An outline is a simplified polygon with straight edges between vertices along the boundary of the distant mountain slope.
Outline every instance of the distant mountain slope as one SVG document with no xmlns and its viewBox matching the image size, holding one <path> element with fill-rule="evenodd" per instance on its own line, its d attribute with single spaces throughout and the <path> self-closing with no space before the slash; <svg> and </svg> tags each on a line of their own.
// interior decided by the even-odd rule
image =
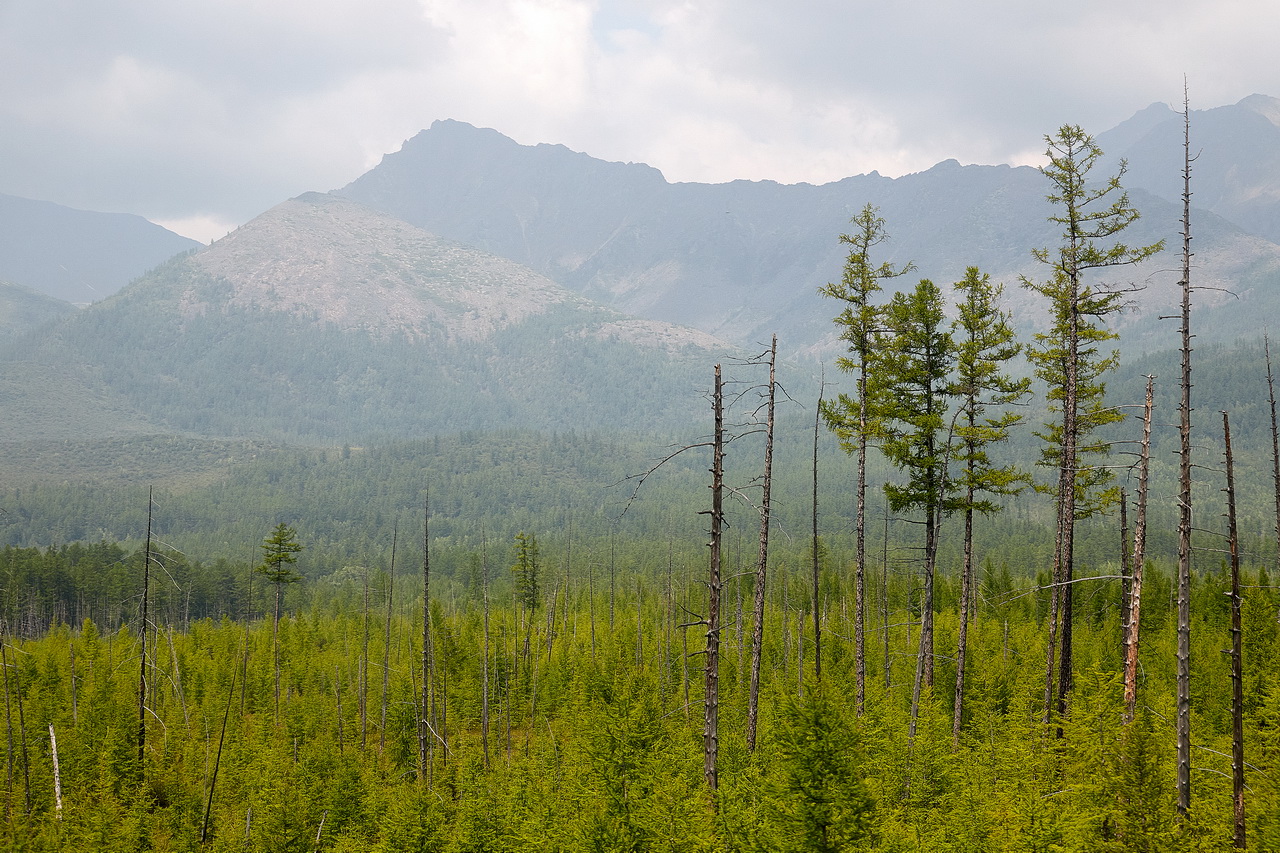
<svg viewBox="0 0 1280 853">
<path fill-rule="evenodd" d="M 840 276 L 845 250 L 837 240 L 851 216 L 868 203 L 878 206 L 891 236 L 880 257 L 899 263 L 914 260 L 919 275 L 944 284 L 960 279 L 968 265 L 977 265 L 1009 285 L 1005 294 L 1024 329 L 1043 323 L 1044 307 L 1015 285 L 1019 274 L 1039 275 L 1029 250 L 1056 244 L 1044 177 L 1031 167 L 963 166 L 951 160 L 922 172 L 891 180 L 873 173 L 819 186 L 740 181 L 726 184 L 669 184 L 650 166 L 604 162 L 552 145 L 522 146 L 495 132 L 452 121 L 437 122 L 339 193 L 437 233 L 523 263 L 577 291 L 632 314 L 689 324 L 746 347 L 778 331 L 788 352 L 816 348 L 829 353 L 835 346 L 831 318 L 838 310 L 816 295 L 819 286 Z M 1223 327 L 1246 321 L 1234 334 L 1253 333 L 1261 316 L 1280 307 L 1280 246 L 1221 217 L 1207 214 L 1196 216 L 1197 275 L 1242 294 L 1241 307 Z M 1125 275 L 1123 280 L 1151 284 L 1127 322 L 1130 346 L 1156 346 L 1165 329 L 1155 320 L 1174 304 L 1172 262 L 1167 255 Z M 1143 243 L 1176 238 L 1181 206 L 1136 188 L 1131 196 L 1145 217 L 1126 239 Z M 1127 128 L 1135 141 L 1166 118 L 1154 112 Z M 1210 292 L 1205 304 L 1225 300 Z"/>
<path fill-rule="evenodd" d="M 709 385 L 710 367 L 729 348 L 704 333 L 626 316 L 595 304 L 514 263 L 447 241 L 392 217 L 336 197 L 313 194 L 281 204 L 199 253 L 173 260 L 107 300 L 85 309 L 30 346 L 33 360 L 47 366 L 79 371 L 169 429 L 210 435 L 343 440 L 374 436 L 416 436 L 447 429 L 621 427 L 662 430 L 687 422 L 701 402 L 695 389 Z"/>
<path fill-rule="evenodd" d="M 1233 105 L 1204 110 L 1191 110 L 1190 123 L 1193 203 L 1224 218 L 1248 232 L 1280 243 L 1280 99 L 1254 94 Z M 1125 185 L 1142 188 L 1169 201 L 1181 203 L 1184 125 L 1183 115 L 1164 104 L 1153 104 L 1116 128 L 1098 135 L 1099 143 L 1114 162 L 1124 157 L 1129 163 Z"/>
<path fill-rule="evenodd" d="M 135 215 L 82 211 L 47 202 L 31 200 L 0 194 L 0 278 L 71 303 L 83 304 L 103 299 L 146 271 L 178 253 L 200 247 L 199 242 L 180 236 Z"/>
<path fill-rule="evenodd" d="M 19 334 L 30 331 L 49 321 L 75 313 L 74 306 L 64 301 L 35 292 L 30 289 L 0 281 L 0 342 L 6 341 Z"/>
</svg>

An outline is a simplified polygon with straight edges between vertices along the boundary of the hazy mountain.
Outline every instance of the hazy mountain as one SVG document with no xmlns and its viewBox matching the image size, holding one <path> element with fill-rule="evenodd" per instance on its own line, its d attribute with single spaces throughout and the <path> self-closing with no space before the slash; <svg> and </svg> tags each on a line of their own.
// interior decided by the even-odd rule
<svg viewBox="0 0 1280 853">
<path fill-rule="evenodd" d="M 134 215 L 83 211 L 51 203 L 0 194 L 0 278 L 67 302 L 83 304 L 103 299 L 155 266 L 177 254 L 202 245 Z"/>
<path fill-rule="evenodd" d="M 1056 244 L 1043 175 L 1030 167 L 964 166 L 949 160 L 923 172 L 892 179 L 873 173 L 818 186 L 739 181 L 725 184 L 669 183 L 650 166 L 604 162 L 556 145 L 522 146 L 494 131 L 449 121 L 435 123 L 339 193 L 445 236 L 518 261 L 585 295 L 634 314 L 692 325 L 741 345 L 752 345 L 777 330 L 787 350 L 833 349 L 835 307 L 816 295 L 817 288 L 840 275 L 845 252 L 838 240 L 850 217 L 868 203 L 878 206 L 892 239 L 881 248 L 883 260 L 914 261 L 919 275 L 945 284 L 959 279 L 974 264 L 1008 284 L 1006 296 L 1025 329 L 1043 322 L 1044 306 L 1016 285 L 1019 274 L 1038 275 L 1029 250 Z M 1230 221 L 1244 202 L 1220 215 L 1204 212 L 1196 215 L 1197 274 L 1202 282 L 1234 291 L 1239 297 L 1206 291 L 1204 306 L 1222 303 L 1227 313 L 1209 322 L 1238 334 L 1256 331 L 1259 319 L 1277 310 L 1280 251 L 1256 219 Z M 1159 347 L 1168 327 L 1156 320 L 1175 304 L 1176 259 L 1168 253 L 1137 270 L 1126 270 L 1120 283 L 1147 284 L 1126 324 L 1128 347 Z M 1177 241 L 1181 205 L 1129 181 L 1144 219 L 1125 237 L 1133 242 Z M 1150 108 L 1113 132 L 1111 141 L 1131 147 L 1131 176 L 1145 173 L 1144 141 L 1167 123 L 1168 109 Z M 1207 169 L 1197 175 L 1197 201 L 1217 195 L 1222 176 Z M 1269 128 L 1255 122 L 1256 146 L 1265 147 Z M 1204 139 L 1217 141 L 1217 126 L 1205 120 Z M 1262 188 L 1266 179 L 1264 169 L 1245 183 Z M 1236 142 L 1238 156 L 1244 157 L 1249 146 Z"/>
<path fill-rule="evenodd" d="M 1190 123 L 1193 204 L 1198 208 L 1216 213 L 1249 233 L 1280 243 L 1280 99 L 1254 94 L 1233 105 L 1204 110 L 1191 110 Z M 1183 115 L 1164 104 L 1154 104 L 1111 131 L 1099 134 L 1098 141 L 1113 162 L 1123 158 L 1129 162 L 1125 185 L 1141 188 L 1172 202 L 1181 204 L 1184 130 Z"/>
<path fill-rule="evenodd" d="M 0 341 L 7 341 L 20 334 L 28 332 L 50 321 L 73 314 L 76 309 L 70 303 L 32 291 L 30 289 L 0 281 Z"/>
<path fill-rule="evenodd" d="M 435 236 L 401 220 L 332 196 L 313 194 L 283 203 L 200 252 L 174 259 L 106 300 L 88 307 L 16 352 L 41 369 L 77 376 L 167 429 L 210 435 L 347 440 L 375 435 L 414 436 L 445 429 L 560 428 L 664 429 L 686 424 L 701 401 L 695 390 L 710 384 L 710 366 L 728 347 L 701 332 L 628 316 L 606 309 L 517 264 Z"/>
</svg>

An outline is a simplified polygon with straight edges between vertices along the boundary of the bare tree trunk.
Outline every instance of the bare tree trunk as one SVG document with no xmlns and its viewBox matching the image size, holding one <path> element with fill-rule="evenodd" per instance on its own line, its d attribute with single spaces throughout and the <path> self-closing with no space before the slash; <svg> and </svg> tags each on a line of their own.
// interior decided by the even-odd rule
<svg viewBox="0 0 1280 853">
<path fill-rule="evenodd" d="M 1191 801 L 1190 682 L 1190 610 L 1191 578 L 1190 574 L 1192 510 L 1191 479 L 1191 391 L 1190 272 L 1191 268 L 1190 187 L 1191 161 L 1189 135 L 1189 107 L 1184 97 L 1184 185 L 1183 198 L 1182 307 L 1181 317 L 1182 357 L 1180 419 L 1179 535 L 1178 546 L 1177 705 L 1177 810 L 1183 817 L 1189 813 Z"/>
<path fill-rule="evenodd" d="M 358 699 L 361 728 L 361 746 L 362 752 L 367 746 L 367 703 L 369 648 L 370 630 L 369 607 L 369 568 L 365 565 L 363 575 L 363 601 L 362 616 L 363 622 L 362 647 L 359 677 L 359 695 Z"/>
<path fill-rule="evenodd" d="M 490 722 L 489 699 L 490 616 L 489 586 L 488 581 L 487 550 L 482 536 L 482 555 L 481 564 L 482 572 L 484 643 L 482 667 L 482 707 L 481 724 L 483 764 L 485 770 L 489 771 L 489 738 Z"/>
<path fill-rule="evenodd" d="M 427 714 L 430 696 L 431 645 L 429 579 L 429 490 L 424 490 L 423 562 L 422 567 L 423 591 L 422 618 L 421 697 L 418 719 L 419 782 L 426 780 L 428 733 Z M 487 735 L 487 706 L 484 710 L 486 717 L 484 721 Z M 485 747 L 485 763 L 487 769 L 487 741 Z M 487 631 L 487 600 L 486 602 L 486 633 Z M 487 680 L 485 686 L 487 701 Z M 487 649 L 485 664 L 487 668 Z"/>
<path fill-rule="evenodd" d="M 891 686 L 891 664 L 889 628 L 889 560 L 888 556 L 889 530 L 889 511 L 886 505 L 884 520 L 882 563 L 883 578 L 881 604 L 881 620 L 882 624 L 884 659 L 884 685 L 887 693 Z"/>
<path fill-rule="evenodd" d="M 386 615 L 384 635 L 384 648 L 383 671 L 381 706 L 381 718 L 379 752 L 385 752 L 388 707 L 389 699 L 390 648 L 391 650 L 395 560 L 397 547 L 398 525 L 393 525 L 393 540 L 387 586 L 386 597 Z"/>
<path fill-rule="evenodd" d="M 12 819 L 14 761 L 15 752 L 14 747 L 13 724 L 9 670 L 7 660 L 7 642 L 8 636 L 7 623 L 0 634 L 0 667 L 3 671 L 3 677 L 5 693 L 7 747 L 6 802 L 6 817 Z"/>
<path fill-rule="evenodd" d="M 1151 429 L 1152 421 L 1154 376 L 1148 376 L 1140 461 L 1136 519 L 1133 544 L 1132 572 L 1129 585 L 1128 608 L 1125 618 L 1127 630 L 1125 642 L 1124 697 L 1124 720 L 1131 723 L 1135 715 L 1142 589 L 1145 558 L 1146 513 L 1148 497 Z"/>
<path fill-rule="evenodd" d="M 341 672 L 340 667 L 335 667 L 334 693 L 335 693 L 337 739 L 339 754 L 343 754 L 345 737 L 344 735 L 343 714 L 341 695 Z"/>
<path fill-rule="evenodd" d="M 55 798 L 55 816 L 58 821 L 62 821 L 62 807 L 63 809 L 61 778 L 58 752 L 55 732 L 53 723 L 49 723 L 49 731 Z"/>
<path fill-rule="evenodd" d="M 1059 614 L 1061 603 L 1062 528 L 1061 506 L 1058 510 L 1057 531 L 1055 538 L 1055 549 L 1050 578 L 1050 604 L 1047 629 L 1046 661 L 1043 722 L 1047 726 L 1052 722 L 1054 709 L 1055 667 Z"/>
<path fill-rule="evenodd" d="M 1242 643 L 1239 542 L 1237 532 L 1234 473 L 1228 412 L 1223 411 L 1223 423 L 1228 505 L 1229 549 L 1231 564 L 1231 604 L 1232 638 L 1231 661 L 1232 693 L 1233 846 L 1237 849 L 1244 849 L 1246 845 L 1244 798 L 1245 793 L 1242 672 Z"/>
<path fill-rule="evenodd" d="M 930 506 L 926 510 L 926 524 L 925 567 L 921 609 L 921 630 L 910 712 L 909 741 L 913 741 L 916 732 L 922 688 L 927 687 L 932 690 L 934 683 L 934 623 L 933 616 L 936 557 L 941 511 L 939 507 Z"/>
<path fill-rule="evenodd" d="M 212 805 L 220 763 L 231 706 L 235 691 L 235 674 L 233 669 L 232 674 L 232 681 L 229 687 L 220 734 L 218 747 L 210 781 L 201 833 L 201 845 L 207 842 Z M 341 746 L 341 710 L 339 701 L 339 742 Z"/>
<path fill-rule="evenodd" d="M 548 670 L 550 667 L 552 650 L 555 633 L 555 627 L 556 609 L 559 596 L 559 583 L 558 580 L 551 593 L 549 605 L 547 609 L 546 640 L 546 663 Z"/>
<path fill-rule="evenodd" d="M 1264 335 L 1264 344 L 1271 423 L 1271 432 L 1273 455 L 1273 478 L 1276 513 L 1275 517 L 1276 551 L 1276 570 L 1280 573 L 1280 430 L 1277 426 L 1277 410 L 1275 390 L 1269 344 L 1269 338 Z"/>
<path fill-rule="evenodd" d="M 859 401 L 859 422 L 855 522 L 855 591 L 854 614 L 855 663 L 855 703 L 857 715 L 861 715 L 865 707 L 865 537 L 867 441 L 868 419 L 866 353 L 859 361 L 858 389 Z"/>
<path fill-rule="evenodd" d="M 796 678 L 797 696 L 802 699 L 804 695 L 804 639 L 803 635 L 805 620 L 805 610 L 801 607 L 796 610 L 797 620 L 797 661 Z"/>
<path fill-rule="evenodd" d="M 1132 574 L 1129 544 L 1128 505 L 1128 497 L 1125 487 L 1120 487 L 1119 494 L 1120 568 L 1121 580 L 1121 596 L 1120 603 L 1121 625 L 1121 635 L 1120 639 L 1122 660 L 1126 653 L 1129 634 L 1129 617 Z"/>
<path fill-rule="evenodd" d="M 704 681 L 704 777 L 707 785 L 714 792 L 718 787 L 718 714 L 719 706 L 718 683 L 721 580 L 721 543 L 724 442 L 723 437 L 723 399 L 721 367 L 718 363 L 715 367 L 714 406 L 714 425 L 712 500 L 710 516 L 710 557 L 708 583 L 708 602 Z"/>
<path fill-rule="evenodd" d="M 30 818 L 32 811 L 32 804 L 29 773 L 29 756 L 25 728 L 25 717 L 22 686 L 19 682 L 14 688 L 18 710 L 19 728 L 19 738 L 21 749 L 24 792 L 25 796 L 25 815 Z M 8 695 L 8 680 L 9 666 L 7 660 L 8 638 L 4 637 L 0 642 L 0 663 L 4 668 L 6 684 L 6 695 Z M 10 738 L 12 738 L 12 732 L 10 727 Z"/>
<path fill-rule="evenodd" d="M 144 549 L 143 584 L 139 635 L 141 647 L 139 677 L 138 732 L 137 749 L 139 778 L 145 778 L 145 768 L 144 759 L 146 735 L 146 640 L 148 617 L 149 591 L 149 570 L 151 559 L 152 509 L 152 490 L 149 486 L 148 495 L 148 509 L 146 537 Z"/>
<path fill-rule="evenodd" d="M 597 643 L 596 632 L 596 617 L 594 603 L 594 561 L 589 555 L 588 560 L 588 602 L 591 648 L 591 658 L 594 663 L 596 657 L 596 647 Z"/>
<path fill-rule="evenodd" d="M 70 687 L 73 721 L 73 727 L 78 724 L 78 706 L 76 684 L 77 680 L 75 656 L 75 638 L 73 634 L 69 640 Z"/>
<path fill-rule="evenodd" d="M 643 652 L 643 641 L 642 628 L 643 624 L 642 603 L 642 591 L 640 578 L 637 575 L 636 582 L 636 607 L 637 625 L 635 639 L 635 667 L 637 672 L 641 671 Z"/>
<path fill-rule="evenodd" d="M 818 519 L 818 447 L 822 389 L 820 388 L 815 420 L 812 462 L 812 567 L 812 589 L 814 613 L 814 665 L 815 681 L 821 681 L 821 641 L 818 605 L 820 581 L 820 565 Z M 864 697 L 864 683 L 865 671 L 863 667 L 864 656 L 855 653 L 855 702 L 858 714 L 862 713 Z M 858 604 L 861 599 L 861 592 L 855 594 L 855 648 L 862 650 L 861 625 L 861 610 Z M 860 558 L 855 569 L 856 587 L 862 584 L 862 566 Z M 803 664 L 798 668 L 803 671 Z"/>
<path fill-rule="evenodd" d="M 974 490 L 971 485 L 968 489 L 965 516 L 965 526 L 962 567 L 961 572 L 960 617 L 957 642 L 957 662 L 953 716 L 953 747 L 958 747 L 960 731 L 962 725 L 967 653 L 967 637 L 970 615 L 971 590 L 973 582 L 973 510 Z"/>
</svg>

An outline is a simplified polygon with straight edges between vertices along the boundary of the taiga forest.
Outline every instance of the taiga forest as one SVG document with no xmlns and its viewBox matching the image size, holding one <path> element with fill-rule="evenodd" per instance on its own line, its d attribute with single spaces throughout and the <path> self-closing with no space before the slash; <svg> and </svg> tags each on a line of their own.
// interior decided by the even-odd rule
<svg viewBox="0 0 1280 853">
<path fill-rule="evenodd" d="M 1070 123 L 1047 135 L 1042 169 L 947 165 L 896 180 L 865 176 L 828 186 L 668 184 L 654 172 L 442 122 L 346 189 L 293 198 L 211 245 L 150 258 L 131 282 L 85 308 L 19 283 L 0 289 L 0 607 L 5 757 L 0 847 L 17 851 L 1193 851 L 1280 850 L 1280 477 L 1276 392 L 1280 348 L 1266 324 L 1280 298 L 1280 238 L 1221 199 L 1211 134 L 1198 161 L 1190 109 L 1096 138 Z M 703 232 L 684 227 L 703 209 L 725 212 Z M 1148 151 L 1175 152 L 1157 181 Z"/>
</svg>

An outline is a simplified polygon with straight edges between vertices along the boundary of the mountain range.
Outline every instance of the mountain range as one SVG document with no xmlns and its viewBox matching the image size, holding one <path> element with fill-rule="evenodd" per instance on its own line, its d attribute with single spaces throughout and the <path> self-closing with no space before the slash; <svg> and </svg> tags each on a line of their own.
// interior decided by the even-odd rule
<svg viewBox="0 0 1280 853">
<path fill-rule="evenodd" d="M 179 253 L 200 247 L 201 243 L 176 234 L 135 215 L 84 211 L 46 202 L 0 194 L 0 282 L 18 285 L 73 304 L 86 304 L 106 298 L 151 268 Z"/>
<path fill-rule="evenodd" d="M 773 332 L 804 375 L 839 351 L 833 315 L 817 288 L 839 276 L 845 253 L 837 237 L 864 204 L 877 205 L 891 237 L 880 260 L 915 263 L 919 275 L 946 284 L 974 264 L 1006 284 L 1005 299 L 1025 333 L 1039 328 L 1046 311 L 1016 280 L 1039 274 L 1030 249 L 1055 244 L 1045 179 L 1032 167 L 962 165 L 953 160 L 895 179 L 872 173 L 821 185 L 739 181 L 713 185 L 670 182 L 647 165 L 605 162 L 557 145 L 521 146 L 495 131 L 442 120 L 345 188 L 285 201 L 206 248 L 140 220 L 0 197 L 0 223 L 9 222 L 8 242 L 0 242 L 0 305 L 0 440 L 23 441 L 162 434 L 332 442 L 511 427 L 679 430 L 702 418 L 710 364 L 759 350 Z M 1280 100 L 1254 95 L 1233 106 L 1192 113 L 1198 336 L 1226 342 L 1258 335 L 1280 304 Z M 1182 115 L 1156 104 L 1097 138 L 1115 165 L 1127 161 L 1126 186 L 1144 216 L 1127 237 L 1133 242 L 1176 241 L 1181 213 Z M 1146 287 L 1120 325 L 1129 353 L 1157 352 L 1173 346 L 1173 325 L 1159 320 L 1176 305 L 1177 257 L 1170 251 L 1125 276 Z M 77 312 L 68 302 L 93 302 Z"/>
<path fill-rule="evenodd" d="M 339 193 L 432 231 L 525 264 L 593 299 L 640 316 L 685 323 L 746 347 L 777 331 L 787 352 L 833 353 L 835 307 L 816 297 L 817 288 L 839 276 L 845 253 L 837 237 L 865 203 L 878 207 L 892 239 L 882 247 L 884 261 L 913 262 L 921 275 L 942 284 L 958 280 L 972 264 L 1007 284 L 1006 298 L 1023 326 L 1036 329 L 1045 309 L 1016 285 L 1019 275 L 1039 275 L 1030 249 L 1056 244 L 1045 180 L 1035 168 L 941 163 L 928 170 L 892 179 L 873 173 L 818 186 L 739 181 L 716 185 L 671 183 L 646 165 L 602 162 L 558 145 L 522 146 L 492 131 L 444 120 L 423 131 Z M 1280 101 L 1254 95 L 1233 106 L 1192 113 L 1196 213 L 1193 222 L 1201 306 L 1225 309 L 1206 330 L 1256 333 L 1256 318 L 1275 312 L 1280 274 L 1280 198 L 1273 188 L 1280 179 Z M 1182 118 L 1166 106 L 1157 104 L 1097 138 L 1114 163 L 1127 159 L 1126 186 L 1143 217 L 1125 237 L 1133 242 L 1177 242 L 1181 216 Z M 1124 323 L 1129 346 L 1158 349 L 1168 325 L 1155 320 L 1176 303 L 1177 259 L 1170 252 L 1128 275 L 1148 288 Z"/>
</svg>

